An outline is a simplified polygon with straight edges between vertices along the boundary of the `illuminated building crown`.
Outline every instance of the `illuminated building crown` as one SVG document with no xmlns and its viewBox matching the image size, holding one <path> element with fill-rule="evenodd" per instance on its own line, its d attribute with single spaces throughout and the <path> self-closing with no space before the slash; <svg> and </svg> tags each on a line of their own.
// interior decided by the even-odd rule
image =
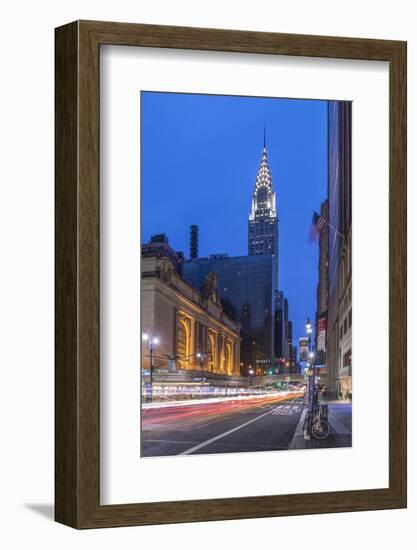
<svg viewBox="0 0 417 550">
<path fill-rule="evenodd" d="M 273 188 L 272 178 L 268 163 L 265 141 L 264 144 L 261 161 L 256 178 L 255 187 L 252 200 L 252 209 L 249 218 L 250 220 L 254 220 L 255 216 L 259 216 L 272 218 L 276 218 L 276 195 Z"/>
</svg>

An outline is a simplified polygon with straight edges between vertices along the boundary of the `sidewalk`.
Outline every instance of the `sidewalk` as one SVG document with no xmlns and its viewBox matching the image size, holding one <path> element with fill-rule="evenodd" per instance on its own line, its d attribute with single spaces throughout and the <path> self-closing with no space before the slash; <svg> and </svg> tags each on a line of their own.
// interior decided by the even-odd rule
<svg viewBox="0 0 417 550">
<path fill-rule="evenodd" d="M 298 423 L 292 440 L 288 449 L 336 448 L 337 447 L 350 447 L 352 444 L 352 402 L 346 400 L 340 401 L 336 400 L 334 401 L 321 401 L 328 404 L 329 408 L 329 422 L 331 429 L 330 435 L 324 440 L 317 440 L 313 438 L 310 440 L 305 440 L 303 430 L 304 422 L 307 412 L 307 407 L 305 406 Z"/>
</svg>

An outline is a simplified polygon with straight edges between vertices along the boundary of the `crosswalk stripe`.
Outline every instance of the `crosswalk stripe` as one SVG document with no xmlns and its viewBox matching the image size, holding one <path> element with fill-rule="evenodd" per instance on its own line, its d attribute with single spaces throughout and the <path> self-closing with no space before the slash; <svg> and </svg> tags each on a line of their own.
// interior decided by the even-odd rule
<svg viewBox="0 0 417 550">
<path fill-rule="evenodd" d="M 274 415 L 283 415 L 281 416 L 291 415 L 295 414 L 300 411 L 301 407 L 298 405 L 281 405 L 277 407 L 272 411 L 273 416 Z"/>
</svg>

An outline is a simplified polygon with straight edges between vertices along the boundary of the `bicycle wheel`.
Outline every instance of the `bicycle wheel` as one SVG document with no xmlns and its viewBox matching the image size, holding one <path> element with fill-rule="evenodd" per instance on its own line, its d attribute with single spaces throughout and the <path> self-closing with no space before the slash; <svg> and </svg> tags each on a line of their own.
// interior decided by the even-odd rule
<svg viewBox="0 0 417 550">
<path fill-rule="evenodd" d="M 328 422 L 322 419 L 315 422 L 314 422 L 311 429 L 313 437 L 316 439 L 321 440 L 327 438 L 330 433 L 330 426 Z"/>
</svg>

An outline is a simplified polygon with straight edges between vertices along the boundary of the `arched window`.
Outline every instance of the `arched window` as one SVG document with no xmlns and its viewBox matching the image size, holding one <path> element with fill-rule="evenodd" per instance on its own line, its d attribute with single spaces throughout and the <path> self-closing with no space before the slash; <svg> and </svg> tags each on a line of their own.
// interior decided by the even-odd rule
<svg viewBox="0 0 417 550">
<path fill-rule="evenodd" d="M 189 321 L 185 318 L 180 317 L 178 322 L 177 331 L 177 349 L 178 361 L 181 369 L 185 369 L 189 366 L 190 344 L 190 328 Z"/>
</svg>

